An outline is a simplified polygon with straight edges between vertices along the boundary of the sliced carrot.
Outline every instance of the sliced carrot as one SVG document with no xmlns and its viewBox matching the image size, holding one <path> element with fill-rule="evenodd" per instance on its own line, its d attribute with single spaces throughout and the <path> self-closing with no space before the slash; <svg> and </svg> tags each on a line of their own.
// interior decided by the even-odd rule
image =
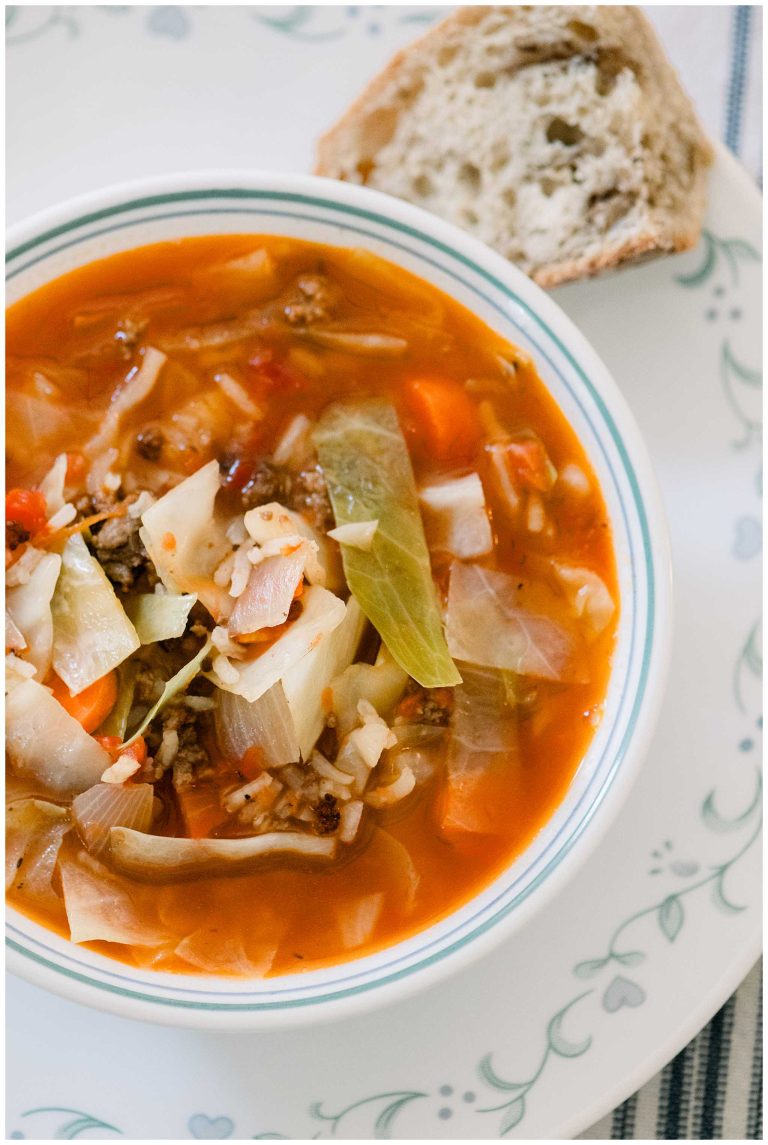
<svg viewBox="0 0 768 1145">
<path fill-rule="evenodd" d="M 248 780 L 255 780 L 261 775 L 264 769 L 264 755 L 263 750 L 259 747 L 254 745 L 247 749 L 239 763 L 238 768 L 239 772 Z"/>
<path fill-rule="evenodd" d="M 209 836 L 214 829 L 222 825 L 228 819 L 228 814 L 221 805 L 221 792 L 216 786 L 208 784 L 200 784 L 179 788 L 177 795 L 187 835 L 191 838 L 201 838 Z"/>
<path fill-rule="evenodd" d="M 453 842 L 469 842 L 469 837 L 505 834 L 509 829 L 510 810 L 506 788 L 502 775 L 495 769 L 464 772 L 459 775 L 449 776 L 443 790 L 438 812 L 441 834 Z"/>
<path fill-rule="evenodd" d="M 111 671 L 73 697 L 63 680 L 54 674 L 50 683 L 54 696 L 62 705 L 83 727 L 89 733 L 95 731 L 107 717 L 116 703 L 118 692 L 116 672 Z"/>
<path fill-rule="evenodd" d="M 480 429 L 476 407 L 460 383 L 451 379 L 431 378 L 412 378 L 404 388 L 406 410 L 416 425 L 416 437 L 428 457 L 436 462 L 460 464 L 470 462 L 479 443 Z"/>
</svg>

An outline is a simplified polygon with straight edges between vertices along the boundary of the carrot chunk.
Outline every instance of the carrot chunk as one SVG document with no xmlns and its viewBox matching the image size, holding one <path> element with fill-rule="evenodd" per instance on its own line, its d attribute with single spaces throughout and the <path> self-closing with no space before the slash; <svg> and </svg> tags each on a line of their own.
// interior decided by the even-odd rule
<svg viewBox="0 0 768 1145">
<path fill-rule="evenodd" d="M 476 408 L 468 395 L 459 382 L 450 379 L 430 378 L 414 378 L 407 383 L 404 390 L 406 411 L 416 424 L 417 437 L 421 442 L 425 453 L 438 463 L 468 463 L 472 459 L 480 439 L 480 430 Z"/>
<path fill-rule="evenodd" d="M 116 672 L 111 671 L 75 696 L 71 695 L 67 686 L 58 676 L 54 675 L 50 683 L 54 696 L 62 705 L 81 725 L 89 733 L 95 731 L 107 717 L 116 703 L 118 691 Z"/>
</svg>

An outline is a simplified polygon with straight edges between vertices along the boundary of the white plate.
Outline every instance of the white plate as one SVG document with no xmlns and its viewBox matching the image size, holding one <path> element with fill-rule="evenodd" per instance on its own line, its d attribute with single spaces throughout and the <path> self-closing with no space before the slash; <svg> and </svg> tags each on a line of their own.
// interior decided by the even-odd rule
<svg viewBox="0 0 768 1145">
<path fill-rule="evenodd" d="M 645 1081 L 693 1035 L 737 985 L 758 955 L 760 939 L 759 669 L 760 499 L 760 202 L 754 187 L 723 152 L 713 177 L 707 236 L 696 252 L 558 292 L 558 300 L 590 338 L 627 394 L 655 460 L 671 524 L 676 578 L 677 639 L 667 700 L 652 754 L 623 814 L 579 877 L 510 944 L 432 992 L 374 1015 L 301 1033 L 227 1035 L 150 1027 L 86 1010 L 13 980 L 8 993 L 8 1130 L 11 1137 L 237 1138 L 264 1136 L 563 1138 L 580 1132 Z M 28 133 L 10 132 L 11 164 L 31 164 L 10 213 L 21 214 L 61 196 L 134 173 L 223 162 L 213 143 L 196 152 L 153 114 L 160 96 L 159 60 L 178 81 L 165 106 L 208 76 L 211 102 L 195 129 L 205 137 L 220 116 L 226 139 L 244 123 L 231 98 L 248 62 L 271 109 L 291 92 L 291 102 L 263 138 L 282 139 L 258 163 L 306 167 L 311 135 L 336 112 L 341 88 L 359 83 L 414 26 L 396 23 L 414 10 L 391 10 L 382 34 L 364 30 L 373 9 L 346 18 L 337 32 L 326 10 L 288 37 L 260 22 L 267 9 L 230 11 L 228 31 L 210 10 L 137 9 L 113 12 L 59 9 L 79 30 L 72 35 L 62 16 L 10 53 L 10 93 L 27 99 Z M 122 79 L 89 113 L 94 121 L 88 145 L 72 133 L 72 104 L 50 105 L 42 126 L 31 74 L 46 74 L 49 98 L 73 71 L 97 86 L 109 43 L 108 73 L 122 76 L 143 46 L 150 66 L 148 86 L 135 74 L 131 133 L 107 149 L 107 131 L 119 118 Z M 326 77 L 350 62 L 354 75 L 333 92 L 306 62 L 322 58 Z M 49 10 L 28 8 L 11 27 L 32 32 Z M 222 92 L 216 82 L 225 45 L 232 84 Z M 231 20 L 248 22 L 251 42 L 233 42 Z M 157 162 L 161 137 L 174 137 L 167 163 Z M 142 39 L 151 18 L 165 41 Z M 243 162 L 243 149 L 232 146 L 224 162 Z M 285 46 L 278 70 L 272 36 Z M 191 21 L 209 22 L 204 41 Z M 182 20 L 190 35 L 172 38 Z M 201 47 L 212 64 L 201 73 Z"/>
</svg>

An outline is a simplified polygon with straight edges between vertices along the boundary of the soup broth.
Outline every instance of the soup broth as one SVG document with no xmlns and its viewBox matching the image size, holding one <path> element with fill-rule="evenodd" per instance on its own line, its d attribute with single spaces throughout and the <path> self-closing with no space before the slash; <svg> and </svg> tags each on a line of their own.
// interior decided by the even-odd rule
<svg viewBox="0 0 768 1145">
<path fill-rule="evenodd" d="M 68 274 L 17 302 L 7 314 L 7 574 L 9 578 L 9 900 L 55 931 L 130 963 L 186 973 L 281 975 L 361 956 L 421 930 L 472 898 L 521 853 L 559 805 L 600 721 L 614 645 L 619 601 L 609 522 L 598 484 L 580 443 L 526 355 L 432 286 L 367 253 L 269 236 L 239 235 L 186 239 L 122 253 Z M 48 736 L 36 688 L 45 689 L 85 736 L 58 765 L 28 743 Z M 209 843 L 267 839 L 264 855 L 230 859 Z M 162 851 L 157 839 L 190 839 L 188 850 Z M 81 631 L 101 608 L 103 633 Z"/>
</svg>

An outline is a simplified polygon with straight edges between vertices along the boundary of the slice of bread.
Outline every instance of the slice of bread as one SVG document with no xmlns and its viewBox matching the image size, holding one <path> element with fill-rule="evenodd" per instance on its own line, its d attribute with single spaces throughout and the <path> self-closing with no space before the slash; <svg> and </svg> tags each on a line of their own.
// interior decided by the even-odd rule
<svg viewBox="0 0 768 1145">
<path fill-rule="evenodd" d="M 706 171 L 713 154 L 690 103 L 644 14 L 631 6 L 484 6 L 459 9 L 393 60 L 319 143 L 317 173 L 374 187 L 416 203 L 473 232 L 547 287 L 651 254 L 688 249 L 697 241 L 705 205 Z"/>
</svg>

